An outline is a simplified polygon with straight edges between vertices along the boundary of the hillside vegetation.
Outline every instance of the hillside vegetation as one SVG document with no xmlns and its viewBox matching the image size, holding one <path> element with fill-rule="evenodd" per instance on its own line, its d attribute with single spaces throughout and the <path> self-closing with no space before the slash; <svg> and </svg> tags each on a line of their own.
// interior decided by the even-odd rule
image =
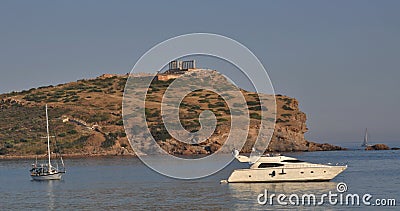
<svg viewBox="0 0 400 211">
<path fill-rule="evenodd" d="M 50 131 L 55 137 L 52 141 L 54 152 L 73 155 L 121 155 L 134 154 L 129 144 L 124 130 L 121 112 L 122 108 L 122 98 L 127 75 L 104 75 L 94 79 L 82 80 L 74 82 L 52 86 L 41 87 L 19 92 L 14 92 L 0 95 L 0 156 L 9 156 L 43 155 L 46 151 L 46 140 L 42 138 L 46 135 L 46 126 L 44 105 L 49 104 Z M 172 81 L 154 81 L 148 92 L 146 104 L 146 117 L 149 122 L 150 131 L 161 146 L 171 154 L 201 154 L 214 153 L 225 141 L 221 137 L 229 131 L 230 119 L 230 112 L 221 96 L 209 91 L 201 90 L 193 92 L 186 96 L 180 108 L 181 124 L 189 131 L 199 130 L 198 115 L 204 110 L 212 110 L 216 116 L 218 121 L 217 128 L 210 140 L 199 145 L 186 145 L 179 143 L 170 136 L 163 126 L 160 113 L 159 104 L 162 94 Z M 298 109 L 297 99 L 276 95 L 277 105 L 276 124 L 273 138 L 268 151 L 297 151 L 320 150 L 334 150 L 340 148 L 325 144 L 315 144 L 304 139 L 304 134 L 307 130 L 305 114 Z M 252 126 L 257 125 L 260 118 L 260 111 L 267 108 L 260 107 L 257 93 L 243 91 L 249 110 Z M 255 138 L 250 134 L 248 143 L 242 151 L 247 152 L 251 149 L 251 139 Z"/>
</svg>

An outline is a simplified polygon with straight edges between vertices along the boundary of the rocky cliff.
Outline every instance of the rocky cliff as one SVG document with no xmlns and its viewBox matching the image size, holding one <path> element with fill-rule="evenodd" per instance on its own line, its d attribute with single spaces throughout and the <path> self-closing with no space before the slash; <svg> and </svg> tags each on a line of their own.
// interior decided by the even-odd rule
<svg viewBox="0 0 400 211">
<path fill-rule="evenodd" d="M 285 96 L 278 95 L 277 97 L 276 95 L 277 109 L 276 123 L 275 128 L 274 135 L 269 145 L 269 151 L 274 151 L 278 152 L 287 151 L 316 151 L 339 150 L 343 150 L 343 148 L 325 143 L 324 144 L 307 141 L 303 135 L 308 131 L 306 124 L 306 114 L 299 110 L 298 103 L 296 99 Z"/>
</svg>

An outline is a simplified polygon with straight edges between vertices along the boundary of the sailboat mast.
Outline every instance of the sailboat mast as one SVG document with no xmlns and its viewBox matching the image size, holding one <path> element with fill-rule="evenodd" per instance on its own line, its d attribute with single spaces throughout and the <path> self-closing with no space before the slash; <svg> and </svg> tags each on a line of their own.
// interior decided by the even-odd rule
<svg viewBox="0 0 400 211">
<path fill-rule="evenodd" d="M 50 142 L 49 127 L 48 112 L 48 108 L 46 103 L 46 117 L 47 133 L 47 143 L 48 157 L 48 161 L 49 171 L 51 168 L 51 164 L 50 155 L 51 157 L 50 150 Z"/>
<path fill-rule="evenodd" d="M 364 144 L 367 145 L 368 143 L 368 136 L 367 127 L 365 131 Z"/>
</svg>

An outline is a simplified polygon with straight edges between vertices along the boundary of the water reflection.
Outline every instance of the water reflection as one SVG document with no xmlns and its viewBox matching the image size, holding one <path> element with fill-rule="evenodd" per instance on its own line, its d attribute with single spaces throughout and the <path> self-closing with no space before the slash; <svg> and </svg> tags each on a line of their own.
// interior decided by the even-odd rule
<svg viewBox="0 0 400 211">
<path fill-rule="evenodd" d="M 32 184 L 38 184 L 34 186 L 38 189 L 32 193 L 34 194 L 38 194 L 42 196 L 42 200 L 35 205 L 37 205 L 41 204 L 40 209 L 53 210 L 57 209 L 56 208 L 56 198 L 57 196 L 55 191 L 57 188 L 57 183 L 59 183 L 63 181 L 47 180 L 40 181 L 34 180 L 30 181 L 34 183 Z M 47 204 L 47 209 L 46 207 Z"/>
<path fill-rule="evenodd" d="M 49 182 L 47 184 L 47 188 L 48 204 L 48 210 L 54 210 L 55 208 L 55 201 L 54 190 L 54 186 L 53 188 L 54 184 L 53 183 L 58 181 L 56 181 L 50 180 L 45 182 Z"/>
<path fill-rule="evenodd" d="M 249 200 L 250 198 L 253 202 L 250 207 L 258 209 L 261 208 L 259 204 L 257 204 L 257 196 L 267 190 L 269 194 L 277 194 L 275 195 L 283 194 L 287 195 L 296 194 L 300 195 L 307 194 L 314 194 L 317 196 L 328 193 L 330 191 L 336 191 L 336 182 L 301 182 L 297 183 L 293 182 L 291 183 L 231 183 L 227 184 L 229 193 L 233 203 L 235 204 L 234 208 L 242 208 L 242 204 L 246 204 L 248 210 L 249 206 Z M 274 206 L 274 208 L 279 208 L 279 206 Z"/>
<path fill-rule="evenodd" d="M 298 194 L 309 193 L 320 194 L 336 190 L 336 182 L 307 182 L 309 183 L 301 182 L 297 183 L 291 182 L 293 183 L 232 183 L 228 184 L 230 192 L 233 196 L 242 197 L 239 195 L 245 192 L 254 193 L 255 196 L 262 192 L 266 189 L 272 193 L 283 193 L 288 194 L 294 193 Z"/>
</svg>

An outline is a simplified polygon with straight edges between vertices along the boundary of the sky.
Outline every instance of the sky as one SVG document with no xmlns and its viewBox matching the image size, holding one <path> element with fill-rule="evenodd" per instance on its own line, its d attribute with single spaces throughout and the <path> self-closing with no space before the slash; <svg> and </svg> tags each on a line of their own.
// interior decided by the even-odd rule
<svg viewBox="0 0 400 211">
<path fill-rule="evenodd" d="M 400 67 L 400 1 L 391 0 L 377 1 L 358 0 L 348 1 L 244 1 L 104 1 L 99 0 L 71 1 L 12 1 L 2 0 L 0 6 L 0 93 L 22 90 L 45 85 L 54 85 L 84 78 L 93 78 L 104 73 L 128 73 L 143 53 L 155 45 L 167 39 L 183 34 L 200 32 L 220 34 L 236 40 L 251 50 L 258 58 L 267 70 L 276 93 L 293 97 L 299 100 L 301 110 L 307 114 L 307 123 L 309 130 L 306 134 L 307 139 L 318 142 L 337 143 L 362 140 L 365 128 L 368 128 L 371 142 L 400 143 L 399 105 L 400 101 Z"/>
</svg>

